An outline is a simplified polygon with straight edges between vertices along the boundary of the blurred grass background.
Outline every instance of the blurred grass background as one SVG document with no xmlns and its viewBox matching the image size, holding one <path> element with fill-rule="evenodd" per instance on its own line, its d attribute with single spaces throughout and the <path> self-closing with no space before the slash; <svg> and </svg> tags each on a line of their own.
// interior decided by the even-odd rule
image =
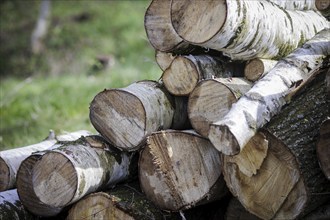
<svg viewBox="0 0 330 220">
<path fill-rule="evenodd" d="M 58 133 L 85 129 L 96 133 L 89 120 L 89 104 L 97 93 L 106 88 L 115 88 L 127 86 L 135 81 L 146 79 L 156 80 L 161 76 L 161 72 L 154 60 L 154 50 L 148 42 L 143 25 L 145 11 L 150 0 L 121 1 L 123 0 L 102 1 L 76 0 L 77 1 L 63 0 L 51 1 L 51 8 L 50 21 L 47 35 L 44 41 L 44 49 L 41 54 L 36 55 L 31 53 L 30 38 L 38 17 L 41 1 L 25 0 L 8 0 L 0 2 L 0 84 L 0 150 L 30 145 L 41 141 L 47 136 L 50 129 Z M 100 60 L 100 56 L 110 60 L 108 67 L 104 66 Z"/>
</svg>

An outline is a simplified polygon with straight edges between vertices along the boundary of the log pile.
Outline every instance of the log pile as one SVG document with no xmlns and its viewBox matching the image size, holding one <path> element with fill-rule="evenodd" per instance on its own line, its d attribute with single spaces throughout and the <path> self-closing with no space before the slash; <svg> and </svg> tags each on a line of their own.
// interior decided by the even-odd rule
<svg viewBox="0 0 330 220">
<path fill-rule="evenodd" d="M 0 193 L 0 218 L 33 219 L 54 217 L 59 219 L 288 219 L 329 218 L 330 190 L 329 134 L 330 130 L 330 27 L 328 19 L 330 4 L 321 0 L 295 1 L 284 0 L 252 1 L 245 0 L 237 1 L 222 0 L 212 1 L 167 0 L 152 0 L 146 11 L 144 23 L 148 38 L 155 51 L 155 59 L 163 73 L 158 81 L 146 80 L 133 83 L 123 88 L 109 88 L 96 94 L 90 105 L 90 122 L 100 134 L 94 135 L 84 133 L 72 139 L 55 139 L 51 137 L 37 145 L 20 159 L 10 162 L 17 168 L 13 175 L 5 173 L 10 169 L 4 152 L 0 152 L 0 185 L 4 191 L 17 185 L 17 189 Z"/>
</svg>

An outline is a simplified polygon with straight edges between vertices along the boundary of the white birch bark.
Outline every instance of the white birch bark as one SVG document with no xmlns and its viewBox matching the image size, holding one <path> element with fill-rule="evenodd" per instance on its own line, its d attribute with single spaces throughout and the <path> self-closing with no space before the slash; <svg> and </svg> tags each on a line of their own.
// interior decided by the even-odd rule
<svg viewBox="0 0 330 220">
<path fill-rule="evenodd" d="M 279 61 L 276 65 L 266 76 L 261 79 L 242 97 L 232 107 L 222 120 L 211 124 L 208 138 L 218 150 L 227 155 L 234 155 L 239 153 L 250 139 L 255 135 L 256 131 L 264 125 L 276 114 L 280 111 L 282 106 L 289 102 L 284 98 L 299 84 L 307 79 L 312 74 L 312 70 L 317 68 L 322 62 L 325 57 L 330 55 L 330 29 L 324 29 L 312 39 L 307 42 L 301 47 L 297 49 L 285 58 Z"/>
<path fill-rule="evenodd" d="M 317 10 L 315 3 L 318 0 L 269 0 L 269 1 L 274 3 L 287 10 Z"/>
<path fill-rule="evenodd" d="M 187 41 L 200 46 L 224 52 L 228 56 L 234 60 L 247 60 L 255 58 L 279 59 L 286 56 L 305 41 L 310 39 L 318 32 L 325 28 L 329 28 L 329 22 L 320 14 L 312 10 L 306 11 L 298 11 L 286 10 L 279 6 L 268 1 L 242 1 L 236 0 L 202 1 L 198 1 L 189 4 L 188 1 L 180 0 L 173 0 L 171 7 L 172 24 L 179 35 Z"/>
<path fill-rule="evenodd" d="M 38 151 L 42 151 L 47 149 L 54 145 L 58 141 L 64 141 L 75 140 L 82 136 L 90 135 L 91 133 L 87 131 L 83 130 L 52 137 L 51 135 L 45 140 L 39 143 L 32 145 L 19 148 L 16 148 L 0 152 L 0 191 L 3 191 L 14 188 L 16 184 L 16 177 L 17 171 L 22 161 L 34 152 Z"/>
</svg>

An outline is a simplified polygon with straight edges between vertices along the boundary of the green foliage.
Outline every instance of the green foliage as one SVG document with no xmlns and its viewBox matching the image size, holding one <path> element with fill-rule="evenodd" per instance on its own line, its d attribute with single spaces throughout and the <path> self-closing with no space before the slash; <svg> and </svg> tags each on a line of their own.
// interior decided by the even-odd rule
<svg viewBox="0 0 330 220">
<path fill-rule="evenodd" d="M 2 43 L 0 49 L 1 58 L 0 65 L 1 74 L 0 97 L 0 150 L 28 145 L 39 142 L 47 136 L 51 128 L 57 133 L 64 131 L 71 131 L 83 129 L 94 131 L 89 121 L 89 104 L 97 93 L 106 88 L 123 87 L 135 81 L 145 79 L 152 79 L 157 80 L 160 76 L 161 72 L 154 60 L 154 50 L 148 43 L 143 24 L 145 11 L 150 1 L 141 0 L 137 1 L 52 1 L 50 23 L 48 34 L 44 41 L 45 48 L 41 55 L 33 55 L 30 51 L 30 37 L 37 18 L 40 1 L 6 1 L 0 4 L 1 12 L 0 16 L 1 26 L 0 38 Z M 110 57 L 111 61 L 109 67 L 104 67 L 101 61 L 96 58 L 100 55 Z"/>
</svg>

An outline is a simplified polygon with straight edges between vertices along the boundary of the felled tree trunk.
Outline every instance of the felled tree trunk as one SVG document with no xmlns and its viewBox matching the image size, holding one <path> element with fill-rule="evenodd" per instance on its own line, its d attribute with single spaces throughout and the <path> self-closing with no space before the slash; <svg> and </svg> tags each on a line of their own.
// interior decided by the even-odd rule
<svg viewBox="0 0 330 220">
<path fill-rule="evenodd" d="M 311 39 L 315 34 L 325 28 L 330 28 L 329 23 L 323 16 L 316 12 L 311 10 L 307 11 L 300 11 L 286 10 L 277 5 L 267 1 L 234 1 L 230 0 L 208 1 L 196 1 L 192 3 L 188 0 L 173 0 L 171 6 L 171 17 L 172 25 L 181 38 L 187 41 L 200 46 L 224 52 L 228 56 L 234 60 L 249 60 L 257 57 L 271 59 L 279 59 L 287 55 L 307 40 Z"/>
<path fill-rule="evenodd" d="M 267 155 L 257 173 L 251 176 L 246 175 L 240 168 L 238 163 L 232 160 L 233 157 L 239 158 L 243 152 L 247 152 L 259 145 L 254 144 L 248 143 L 241 153 L 235 156 L 223 156 L 223 172 L 227 185 L 230 190 L 240 201 L 245 208 L 250 212 L 263 219 L 294 219 L 311 211 L 325 202 L 330 200 L 330 183 L 325 177 L 319 167 L 317 161 L 315 147 L 320 124 L 329 113 L 330 105 L 326 97 L 324 81 L 318 78 L 302 93 L 296 96 L 294 100 L 282 110 L 280 114 L 274 117 L 266 127 L 262 130 L 268 141 L 268 148 Z"/>
<path fill-rule="evenodd" d="M 140 82 L 134 83 L 125 88 L 104 90 L 95 96 L 90 106 L 90 119 L 95 129 L 111 143 L 122 150 L 132 151 L 137 150 L 142 146 L 146 136 L 155 131 L 166 129 L 171 127 L 174 113 L 174 102 L 173 97 L 166 92 L 159 83 L 152 81 L 142 81 Z"/>
<path fill-rule="evenodd" d="M 224 62 L 224 60 L 219 57 L 216 57 L 208 55 L 190 55 L 188 56 L 178 56 L 174 59 L 169 67 L 163 72 L 162 79 L 167 90 L 174 95 L 181 96 L 188 96 L 193 90 L 199 81 L 206 79 L 218 77 L 222 77 L 243 76 L 244 64 L 236 62 L 234 63 L 228 62 Z"/>
<path fill-rule="evenodd" d="M 74 141 L 60 143 L 58 147 L 50 151 L 36 153 L 22 163 L 18 172 L 17 179 L 17 184 L 18 192 L 22 202 L 27 209 L 36 215 L 45 216 L 53 216 L 59 213 L 65 207 L 75 202 L 87 194 L 111 186 L 135 176 L 137 162 L 133 154 L 122 152 L 111 146 L 100 136 L 87 136 Z"/>
<path fill-rule="evenodd" d="M 300 83 L 305 81 L 315 73 L 311 70 L 316 70 L 320 65 L 326 56 L 330 55 L 330 44 L 329 42 L 330 28 L 322 31 L 311 40 L 305 43 L 302 47 L 297 49 L 285 58 L 279 61 L 276 65 L 266 76 L 261 79 L 243 96 L 239 100 L 230 110 L 223 119 L 213 123 L 210 127 L 209 138 L 213 144 L 218 150 L 227 155 L 234 155 L 239 153 L 244 147 L 251 137 L 275 115 L 280 112 L 281 108 L 290 101 L 284 98 L 297 87 Z"/>
<path fill-rule="evenodd" d="M 330 156 L 329 158 L 330 152 L 330 118 L 327 118 L 322 124 L 320 128 L 320 134 L 316 147 L 317 155 L 319 163 L 320 166 L 324 174 L 327 178 L 329 181 L 330 179 Z"/>
<path fill-rule="evenodd" d="M 220 155 L 213 147 L 209 141 L 191 131 L 183 131 L 167 130 L 151 134 L 147 139 L 147 143 L 140 155 L 139 164 L 139 178 L 142 190 L 151 201 L 163 210 L 176 211 L 184 210 L 195 206 L 222 198 L 227 192 L 226 187 L 221 174 L 220 163 Z"/>
<path fill-rule="evenodd" d="M 302 11 L 309 10 L 317 10 L 316 6 L 316 2 L 321 2 L 318 0 L 303 0 L 305 1 L 297 0 L 269 0 L 269 1 L 274 3 L 287 10 L 304 10 Z"/>
<path fill-rule="evenodd" d="M 181 219 L 178 213 L 173 214 L 163 211 L 158 208 L 146 198 L 144 194 L 138 188 L 137 184 L 126 184 L 124 185 L 119 185 L 112 189 L 107 191 L 93 193 L 85 197 L 73 205 L 69 212 L 67 219 L 69 220 L 86 219 L 92 220 L 107 219 L 121 219 L 125 220 L 134 219 L 138 220 L 143 219 L 174 219 L 178 220 Z"/>
<path fill-rule="evenodd" d="M 170 53 L 163 52 L 156 50 L 155 55 L 155 59 L 158 65 L 162 71 L 165 71 L 170 65 L 175 58 L 176 56 Z"/>
<path fill-rule="evenodd" d="M 253 82 L 257 81 L 260 78 L 266 74 L 276 65 L 277 61 L 273 60 L 256 58 L 249 61 L 248 61 L 244 69 L 244 76 L 249 80 Z"/>
<path fill-rule="evenodd" d="M 16 189 L 12 189 L 12 190 L 5 191 L 0 193 L 0 219 L 5 220 L 35 220 L 39 219 L 26 210 L 23 205 L 20 201 Z"/>
<path fill-rule="evenodd" d="M 195 88 L 191 93 L 189 97 L 188 104 L 188 116 L 193 127 L 195 131 L 204 137 L 208 136 L 210 124 L 219 120 L 229 111 L 233 103 L 234 103 L 245 93 L 252 87 L 252 84 L 246 80 L 242 78 L 218 78 L 214 79 L 209 79 L 199 82 Z"/>
<path fill-rule="evenodd" d="M 32 145 L 24 147 L 12 149 L 0 152 L 0 191 L 3 191 L 14 188 L 16 185 L 16 177 L 17 171 L 22 161 L 34 152 L 38 151 L 42 151 L 47 149 L 54 145 L 58 140 L 75 140 L 82 136 L 90 135 L 90 132 L 81 130 L 82 131 L 77 131 L 72 133 L 64 134 L 60 135 L 56 137 L 54 133 L 50 133 L 49 137 L 43 141 L 39 143 Z"/>
</svg>

